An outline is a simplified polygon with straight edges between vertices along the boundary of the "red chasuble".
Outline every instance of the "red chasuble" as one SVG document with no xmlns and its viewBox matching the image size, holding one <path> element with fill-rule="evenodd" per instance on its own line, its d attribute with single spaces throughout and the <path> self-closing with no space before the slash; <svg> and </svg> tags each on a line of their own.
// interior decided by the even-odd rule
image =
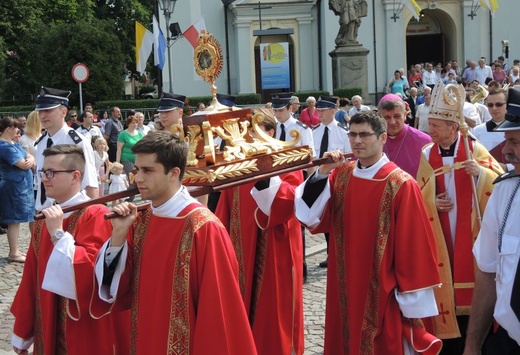
<svg viewBox="0 0 520 355">
<path fill-rule="evenodd" d="M 270 217 L 265 215 L 258 207 L 250 192 L 254 186 L 254 182 L 239 187 L 222 191 L 217 208 L 216 214 L 226 227 L 230 234 L 239 264 L 241 290 L 252 328 L 258 354 L 303 354 L 304 342 L 302 280 L 302 249 L 301 226 L 294 216 L 294 190 L 303 180 L 303 174 L 299 171 L 280 176 L 282 183 L 272 204 Z"/>
<path fill-rule="evenodd" d="M 415 181 L 391 162 L 384 165 L 372 179 L 363 179 L 353 176 L 354 162 L 344 164 L 334 170 L 330 177 L 332 196 L 326 208 L 321 222 L 312 233 L 330 232 L 329 257 L 327 276 L 327 287 L 324 354 L 403 354 L 403 336 L 407 334 L 410 320 L 402 317 L 393 289 L 403 292 L 415 291 L 434 286 L 440 283 L 436 265 L 435 244 L 431 227 L 426 223 L 427 217 L 420 190 Z"/>
<path fill-rule="evenodd" d="M 104 206 L 96 205 L 74 213 L 64 220 L 64 229 L 73 235 L 75 240 L 74 273 L 77 301 L 65 298 L 41 288 L 48 260 L 54 247 L 44 221 L 36 222 L 29 249 L 21 283 L 10 310 L 15 317 L 14 334 L 27 341 L 34 336 L 34 354 L 72 354 L 76 355 L 105 354 L 128 354 L 129 333 L 128 328 L 129 316 L 128 312 L 115 312 L 110 316 L 99 319 L 91 315 L 89 309 L 94 286 L 93 270 L 98 250 L 111 234 L 111 225 L 104 220 L 104 215 L 110 211 Z"/>
<path fill-rule="evenodd" d="M 206 208 L 197 203 L 191 203 L 176 217 L 159 217 L 152 214 L 150 209 L 140 216 L 129 236 L 129 255 L 116 302 L 125 307 L 131 306 L 131 345 L 130 354 L 238 354 L 257 354 L 238 286 L 238 266 L 228 233 L 218 219 Z"/>
</svg>

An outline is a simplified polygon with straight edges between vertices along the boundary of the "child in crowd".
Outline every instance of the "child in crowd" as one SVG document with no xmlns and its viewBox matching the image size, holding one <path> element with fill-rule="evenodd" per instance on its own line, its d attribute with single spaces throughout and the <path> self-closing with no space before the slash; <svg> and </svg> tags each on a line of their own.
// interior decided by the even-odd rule
<svg viewBox="0 0 520 355">
<path fill-rule="evenodd" d="M 105 188 L 105 183 L 108 178 L 108 176 L 110 169 L 110 163 L 109 158 L 107 153 L 108 149 L 108 145 L 106 141 L 103 137 L 96 136 L 93 143 L 95 162 L 96 169 L 98 173 L 99 195 L 100 197 L 104 196 Z"/>
<path fill-rule="evenodd" d="M 110 179 L 106 182 L 110 182 L 109 191 L 110 194 L 118 192 L 127 190 L 129 186 L 129 182 L 127 177 L 123 169 L 123 164 L 116 162 L 111 163 L 110 173 L 111 173 Z M 122 202 L 126 199 L 119 199 L 112 202 L 112 207 Z"/>
</svg>

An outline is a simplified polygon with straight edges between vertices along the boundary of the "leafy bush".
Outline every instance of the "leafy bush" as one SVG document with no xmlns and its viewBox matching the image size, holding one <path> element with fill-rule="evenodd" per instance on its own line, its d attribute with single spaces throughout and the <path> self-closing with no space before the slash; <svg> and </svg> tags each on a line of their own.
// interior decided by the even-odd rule
<svg viewBox="0 0 520 355">
<path fill-rule="evenodd" d="M 360 88 L 337 88 L 339 89 L 334 89 L 333 94 L 335 96 L 337 96 L 341 98 L 346 98 L 351 99 L 353 96 L 358 95 L 362 96 L 362 89 Z"/>
</svg>

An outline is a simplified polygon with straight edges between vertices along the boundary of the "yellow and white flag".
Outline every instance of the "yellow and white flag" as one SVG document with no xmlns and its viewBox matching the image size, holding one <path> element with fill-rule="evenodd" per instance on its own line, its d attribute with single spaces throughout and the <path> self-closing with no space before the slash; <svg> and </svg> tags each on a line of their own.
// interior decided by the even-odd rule
<svg viewBox="0 0 520 355">
<path fill-rule="evenodd" d="M 421 9 L 420 7 L 415 0 L 401 0 L 402 4 L 404 4 L 416 19 L 419 22 Z"/>
<path fill-rule="evenodd" d="M 498 8 L 498 0 L 480 0 L 480 3 L 483 8 L 487 8 L 490 10 L 491 14 L 494 14 Z"/>
<path fill-rule="evenodd" d="M 147 61 L 151 53 L 154 42 L 154 37 L 153 33 L 148 30 L 140 23 L 136 21 L 135 25 L 136 31 L 136 70 L 142 74 L 143 74 L 146 68 Z"/>
</svg>

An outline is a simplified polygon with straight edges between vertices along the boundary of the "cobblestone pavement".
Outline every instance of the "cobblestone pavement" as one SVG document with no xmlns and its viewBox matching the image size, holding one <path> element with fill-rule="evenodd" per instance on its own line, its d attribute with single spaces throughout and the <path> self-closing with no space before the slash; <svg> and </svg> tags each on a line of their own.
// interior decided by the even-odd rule
<svg viewBox="0 0 520 355">
<path fill-rule="evenodd" d="M 306 237 L 307 243 L 306 250 L 308 269 L 308 283 L 304 285 L 304 311 L 305 333 L 305 354 L 316 355 L 323 353 L 325 306 L 326 269 L 319 268 L 318 264 L 326 258 L 323 234 L 312 235 L 307 232 Z M 0 350 L 0 354 L 13 354 L 10 342 L 14 318 L 9 309 L 19 284 L 23 270 L 23 264 L 7 262 L 8 249 L 6 235 L 0 235 Z M 22 224 L 21 233 L 19 241 L 21 251 L 27 251 L 30 237 L 27 224 Z"/>
</svg>

